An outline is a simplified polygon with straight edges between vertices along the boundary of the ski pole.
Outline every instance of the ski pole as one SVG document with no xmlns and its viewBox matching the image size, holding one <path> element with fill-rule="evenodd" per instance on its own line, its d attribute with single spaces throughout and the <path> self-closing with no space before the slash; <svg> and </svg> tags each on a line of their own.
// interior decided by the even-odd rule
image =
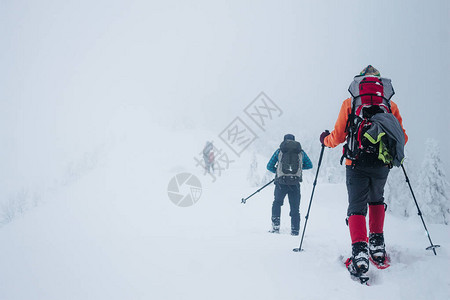
<svg viewBox="0 0 450 300">
<path fill-rule="evenodd" d="M 413 198 L 416 206 L 418 210 L 418 214 L 420 217 L 422 221 L 424 227 L 426 231 L 431 246 L 427 247 L 426 250 L 433 250 L 434 254 L 437 255 L 435 248 L 437 248 L 441 246 L 439 245 L 434 245 L 431 239 L 429 232 L 427 228 L 424 220 L 422 216 L 422 213 L 420 209 L 413 191 L 411 184 L 404 167 L 403 164 L 401 166 L 405 176 L 406 181 L 408 184 Z"/>
<path fill-rule="evenodd" d="M 248 199 L 254 195 L 259 192 L 273 182 L 274 182 L 275 179 L 272 179 L 272 180 L 256 191 L 252 194 L 246 198 L 242 198 L 241 201 L 241 203 L 245 204 L 247 199 Z"/>
<path fill-rule="evenodd" d="M 309 216 L 311 205 L 313 198 L 314 193 L 320 168 L 324 151 L 325 146 L 326 145 L 322 144 L 321 152 L 320 153 L 318 165 L 314 181 L 313 183 L 313 187 L 309 204 L 306 216 L 305 217 L 305 222 L 299 248 L 294 248 L 293 251 L 295 252 L 299 252 L 303 250 L 302 248 L 302 244 L 304 237 L 305 232 L 307 223 Z"/>
</svg>

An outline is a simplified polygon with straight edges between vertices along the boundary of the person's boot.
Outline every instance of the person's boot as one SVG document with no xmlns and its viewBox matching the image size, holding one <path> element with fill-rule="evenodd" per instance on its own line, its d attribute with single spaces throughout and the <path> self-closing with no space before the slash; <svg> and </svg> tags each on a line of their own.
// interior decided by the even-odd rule
<svg viewBox="0 0 450 300">
<path fill-rule="evenodd" d="M 279 233 L 280 225 L 280 217 L 272 217 L 272 230 L 269 232 L 275 233 Z"/>
<path fill-rule="evenodd" d="M 353 244 L 352 245 L 352 255 L 351 260 L 353 268 L 354 274 L 353 275 L 359 276 L 367 272 L 369 268 L 369 255 L 368 246 L 366 242 L 358 242 Z M 351 273 L 353 271 L 349 269 Z"/>
<path fill-rule="evenodd" d="M 293 236 L 297 236 L 299 235 L 300 221 L 300 215 L 298 214 L 299 215 L 292 217 L 291 215 L 291 235 Z"/>
<path fill-rule="evenodd" d="M 384 264 L 386 259 L 386 253 L 385 248 L 384 237 L 383 233 L 370 233 L 369 236 L 369 252 L 372 260 L 376 263 L 380 264 Z"/>
</svg>

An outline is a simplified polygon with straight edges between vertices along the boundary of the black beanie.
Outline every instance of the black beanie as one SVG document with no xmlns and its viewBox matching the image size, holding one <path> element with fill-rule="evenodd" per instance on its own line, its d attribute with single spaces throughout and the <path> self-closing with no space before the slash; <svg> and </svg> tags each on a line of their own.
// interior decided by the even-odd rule
<svg viewBox="0 0 450 300">
<path fill-rule="evenodd" d="M 284 141 L 288 140 L 292 140 L 295 141 L 295 136 L 291 134 L 286 134 L 284 137 Z"/>
</svg>

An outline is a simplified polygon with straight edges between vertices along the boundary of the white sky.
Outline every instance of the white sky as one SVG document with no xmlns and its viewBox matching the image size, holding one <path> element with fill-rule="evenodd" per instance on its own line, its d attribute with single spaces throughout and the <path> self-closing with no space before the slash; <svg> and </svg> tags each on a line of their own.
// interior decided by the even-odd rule
<svg viewBox="0 0 450 300">
<path fill-rule="evenodd" d="M 333 126 L 341 103 L 348 95 L 347 89 L 352 77 L 368 64 L 374 65 L 383 75 L 392 79 L 396 94 L 393 99 L 399 105 L 409 137 L 408 154 L 419 163 L 423 156 L 423 143 L 428 136 L 439 140 L 449 176 L 449 157 L 444 155 L 450 146 L 447 138 L 449 103 L 447 88 L 450 77 L 450 1 L 408 1 L 289 1 L 155 1 L 0 1 L 0 64 L 2 68 L 0 75 L 0 163 L 2 185 L 29 174 L 40 175 L 100 143 L 135 118 L 134 112 L 139 110 L 139 116 L 161 123 L 169 129 L 189 126 L 219 133 L 259 92 L 264 91 L 284 110 L 286 124 L 311 131 L 318 136 L 322 130 Z M 145 134 L 146 128 L 135 129 Z"/>
</svg>

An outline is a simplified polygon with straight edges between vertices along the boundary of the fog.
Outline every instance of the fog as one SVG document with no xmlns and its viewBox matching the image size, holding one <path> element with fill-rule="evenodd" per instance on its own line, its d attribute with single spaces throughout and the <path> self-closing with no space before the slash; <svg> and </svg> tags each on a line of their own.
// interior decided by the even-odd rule
<svg viewBox="0 0 450 300">
<path fill-rule="evenodd" d="M 409 159 L 419 162 L 423 159 L 423 142 L 430 136 L 440 142 L 443 156 L 450 146 L 446 134 L 450 127 L 447 115 L 449 104 L 446 88 L 450 79 L 450 3 L 444 1 L 379 1 L 371 3 L 359 1 L 67 1 L 0 1 L 0 64 L 2 68 L 0 75 L 0 186 L 2 194 L 26 187 L 38 188 L 58 178 L 64 168 L 87 153 L 102 155 L 102 150 L 130 131 L 150 138 L 155 148 L 160 147 L 161 140 L 171 132 L 187 128 L 218 133 L 263 90 L 284 112 L 281 123 L 289 130 L 318 136 L 324 128 L 332 129 L 342 101 L 349 96 L 347 89 L 353 77 L 370 63 L 380 70 L 381 75 L 392 79 L 396 94 L 393 99 L 398 105 L 410 140 L 407 147 Z M 159 131 L 143 126 L 144 120 L 168 130 Z M 442 156 L 449 175 L 449 157 Z"/>
</svg>

